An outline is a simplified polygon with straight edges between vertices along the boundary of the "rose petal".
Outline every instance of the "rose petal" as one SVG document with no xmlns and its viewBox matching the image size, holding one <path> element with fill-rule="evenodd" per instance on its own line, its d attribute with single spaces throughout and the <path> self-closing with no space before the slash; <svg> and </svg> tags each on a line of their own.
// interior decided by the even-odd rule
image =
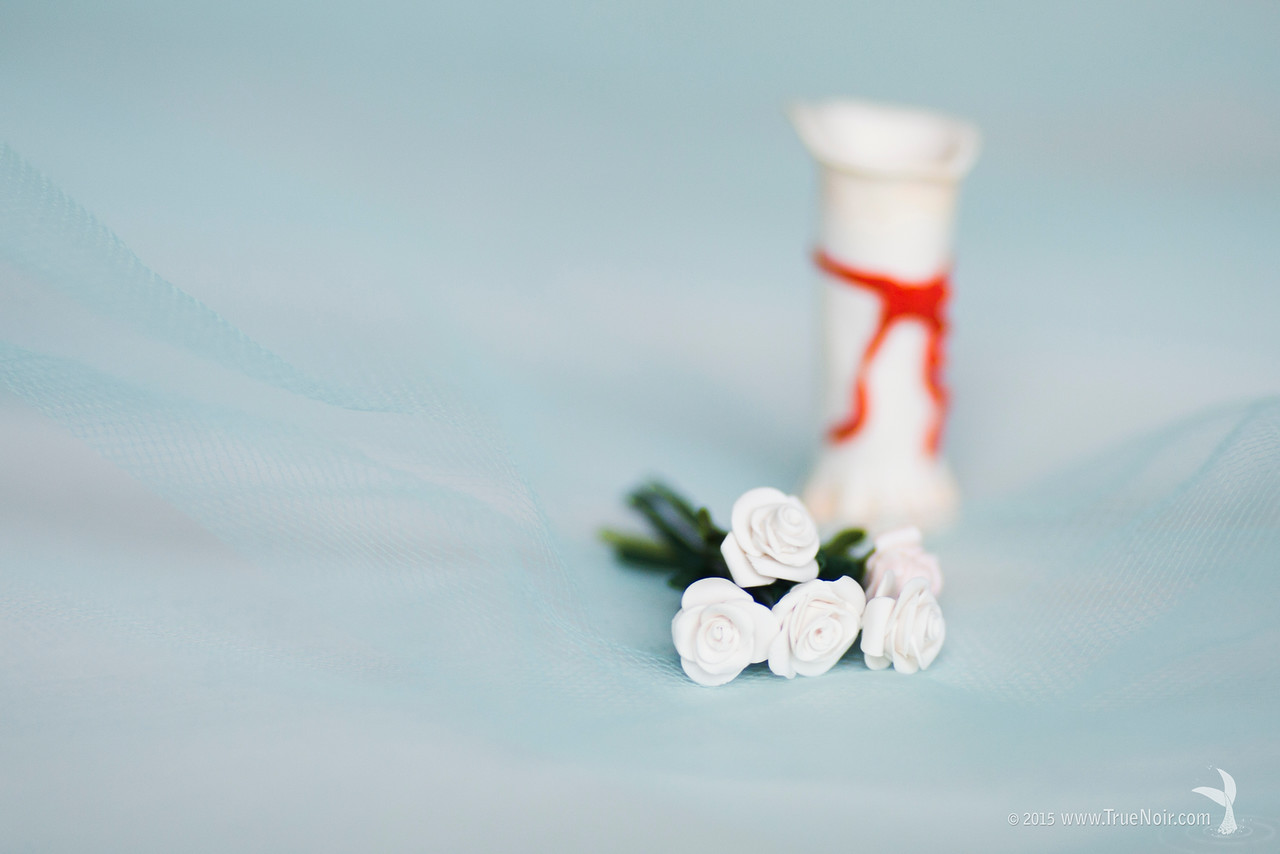
<svg viewBox="0 0 1280 854">
<path fill-rule="evenodd" d="M 769 648 L 768 659 L 769 668 L 774 674 L 790 679 L 794 678 L 797 674 L 792 662 L 790 639 L 785 631 L 776 635 Z"/>
<path fill-rule="evenodd" d="M 683 608 L 688 608 L 725 603 L 735 601 L 752 601 L 751 596 L 727 579 L 715 577 L 701 579 L 692 583 L 687 587 L 682 595 L 681 604 Z"/>
<path fill-rule="evenodd" d="M 772 645 L 780 633 L 780 627 L 779 620 L 770 609 L 757 603 L 753 603 L 751 607 L 751 614 L 754 619 L 755 633 L 754 637 L 755 643 L 751 660 L 753 664 L 767 659 Z"/>
<path fill-rule="evenodd" d="M 693 653 L 696 641 L 696 634 L 700 624 L 701 608 L 697 607 L 690 609 L 683 609 L 674 616 L 672 623 L 672 629 L 673 643 L 678 653 L 683 656 L 688 656 Z"/>
<path fill-rule="evenodd" d="M 759 535 L 763 553 L 772 556 L 776 559 L 781 558 L 794 550 L 784 537 L 777 519 L 778 514 L 775 512 L 770 514 L 768 518 L 764 519 L 759 527 Z"/>
<path fill-rule="evenodd" d="M 808 545 L 802 548 L 797 548 L 788 562 L 792 563 L 797 566 L 814 560 L 820 548 L 820 538 L 815 528 Z"/>
<path fill-rule="evenodd" d="M 893 597 L 895 593 L 896 575 L 892 569 L 888 569 L 879 573 L 869 573 L 867 595 L 873 598 L 878 597 Z"/>
<path fill-rule="evenodd" d="M 733 584 L 743 588 L 767 585 L 775 580 L 756 571 L 751 562 L 752 556 L 745 553 L 739 544 L 736 536 L 731 532 L 725 538 L 721 545 L 722 554 L 733 578 Z"/>
<path fill-rule="evenodd" d="M 776 560 L 766 555 L 755 555 L 747 554 L 745 557 L 754 572 L 771 580 L 776 580 L 774 573 L 775 569 L 781 566 Z"/>
<path fill-rule="evenodd" d="M 719 672 L 722 664 L 735 660 L 739 655 L 739 651 L 745 646 L 743 633 L 739 625 L 742 616 L 735 613 L 732 605 L 712 605 L 703 609 L 696 637 L 695 651 L 693 657 L 704 667 L 713 672 Z M 721 634 L 718 639 L 713 636 L 717 631 Z"/>
<path fill-rule="evenodd" d="M 703 686 L 713 687 L 725 684 L 733 680 L 740 674 L 741 670 L 718 673 L 712 673 L 699 666 L 697 662 L 688 658 L 682 658 L 681 662 L 684 672 L 694 681 Z"/>
<path fill-rule="evenodd" d="M 875 538 L 874 544 L 876 551 L 889 551 L 906 546 L 922 544 L 923 538 L 922 531 L 917 527 L 912 526 L 893 530 L 883 533 Z"/>
<path fill-rule="evenodd" d="M 773 556 L 781 562 L 793 566 L 803 566 L 814 559 L 820 546 L 820 537 L 814 520 L 802 503 L 794 497 L 788 497 L 787 504 L 777 510 L 777 529 L 778 538 L 783 545 Z M 792 511 L 799 519 L 799 523 L 794 526 L 787 525 L 782 520 L 786 511 Z"/>
<path fill-rule="evenodd" d="M 725 611 L 732 619 L 740 635 L 745 642 L 743 646 L 749 650 L 749 654 L 753 655 L 756 648 L 756 634 L 762 629 L 767 633 L 772 624 L 772 615 L 768 609 L 748 597 L 747 600 L 734 602 L 725 606 Z M 762 617 L 767 614 L 767 618 Z"/>
<path fill-rule="evenodd" d="M 937 557 L 924 550 L 921 544 L 922 536 L 917 528 L 905 528 L 889 532 L 876 538 L 874 551 L 867 560 L 866 588 L 869 594 L 895 596 L 900 595 L 906 583 L 913 578 L 923 578 L 927 583 L 929 590 L 936 596 L 942 591 L 943 577 Z"/>
<path fill-rule="evenodd" d="M 726 578 L 700 579 L 687 588 L 682 599 L 686 606 L 672 619 L 672 636 L 686 673 L 702 685 L 720 685 L 736 677 L 748 664 L 765 659 L 772 642 L 778 634 L 778 622 L 771 611 L 753 600 L 751 596 Z"/>
<path fill-rule="evenodd" d="M 735 501 L 731 513 L 731 527 L 733 532 L 746 540 L 741 545 L 744 551 L 758 555 L 762 553 L 747 535 L 751 530 L 751 517 L 757 508 L 782 502 L 788 497 L 779 490 L 769 487 L 760 487 L 745 492 Z"/>
<path fill-rule="evenodd" d="M 799 675 L 807 677 L 814 677 L 823 675 L 831 669 L 839 659 L 843 653 L 839 655 L 829 655 L 819 659 L 809 661 L 799 660 L 794 661 L 794 668 Z"/>
<path fill-rule="evenodd" d="M 874 670 L 882 670 L 888 668 L 892 662 L 890 658 L 881 656 L 875 656 L 864 653 L 864 662 L 869 669 Z"/>
<path fill-rule="evenodd" d="M 742 643 L 727 657 L 717 665 L 707 665 L 704 661 L 703 665 L 708 669 L 716 671 L 731 671 L 738 674 L 750 664 L 753 651 L 753 647 L 746 642 L 748 639 L 742 637 Z"/>
<path fill-rule="evenodd" d="M 861 649 L 868 657 L 868 666 L 870 666 L 870 657 L 883 657 L 888 623 L 896 603 L 894 599 L 887 597 L 876 597 L 867 603 L 862 619 L 862 634 Z"/>
<path fill-rule="evenodd" d="M 918 669 L 914 655 L 912 632 L 916 613 L 917 588 L 914 579 L 900 596 L 891 619 L 891 631 L 887 641 L 890 645 L 895 670 L 906 673 L 913 673 Z"/>
<path fill-rule="evenodd" d="M 776 578 L 797 582 L 807 582 L 817 578 L 819 571 L 818 563 L 813 559 L 798 565 L 791 565 L 766 557 L 750 558 L 757 570 L 761 571 L 763 562 L 769 561 L 763 566 L 767 567 L 766 571 Z"/>
<path fill-rule="evenodd" d="M 920 665 L 921 669 L 927 669 L 936 659 L 942 647 L 945 636 L 945 631 L 934 637 L 922 653 L 920 659 Z"/>
<path fill-rule="evenodd" d="M 927 669 L 937 657 L 943 645 L 945 638 L 945 622 L 940 607 L 934 602 L 930 607 L 929 627 L 932 631 L 921 654 L 920 661 L 921 669 Z"/>
<path fill-rule="evenodd" d="M 860 618 L 865 608 L 866 602 L 866 596 L 860 585 L 849 576 L 842 576 L 831 583 L 832 589 L 836 591 L 844 603 Z"/>
<path fill-rule="evenodd" d="M 851 648 L 857 637 L 865 604 L 865 598 L 859 585 L 847 576 L 842 583 L 814 580 L 796 584 L 774 607 L 773 613 L 780 619 L 781 629 L 770 650 L 769 661 L 770 669 L 777 674 L 790 678 L 795 675 L 816 676 L 827 672 Z M 886 600 L 891 609 L 893 600 Z M 818 631 L 824 636 L 819 640 Z"/>
</svg>

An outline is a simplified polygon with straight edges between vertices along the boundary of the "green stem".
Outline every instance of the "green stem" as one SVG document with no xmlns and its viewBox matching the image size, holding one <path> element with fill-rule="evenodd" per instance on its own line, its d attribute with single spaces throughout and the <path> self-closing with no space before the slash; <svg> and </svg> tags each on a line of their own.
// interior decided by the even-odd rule
<svg viewBox="0 0 1280 854">
<path fill-rule="evenodd" d="M 657 539 L 605 529 L 600 534 L 621 561 L 641 568 L 671 571 L 668 582 L 672 587 L 683 589 L 698 580 L 711 577 L 732 578 L 719 547 L 729 532 L 715 525 L 707 508 L 695 508 L 688 500 L 663 483 L 651 482 L 636 489 L 628 496 L 629 502 L 649 523 Z M 861 584 L 869 552 L 854 554 L 867 540 L 863 529 L 851 528 L 839 532 L 820 548 L 817 554 L 819 578 L 828 581 L 847 575 Z M 795 584 L 778 579 L 773 584 L 746 589 L 758 602 L 771 608 Z"/>
</svg>

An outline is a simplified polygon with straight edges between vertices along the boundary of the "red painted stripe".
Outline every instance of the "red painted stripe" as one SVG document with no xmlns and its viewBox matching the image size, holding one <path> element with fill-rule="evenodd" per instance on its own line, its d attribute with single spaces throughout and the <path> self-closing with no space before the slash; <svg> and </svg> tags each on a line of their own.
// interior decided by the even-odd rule
<svg viewBox="0 0 1280 854">
<path fill-rule="evenodd" d="M 828 439 L 833 442 L 845 441 L 855 436 L 864 425 L 868 416 L 867 380 L 870 368 L 891 327 L 900 320 L 915 320 L 925 325 L 928 335 L 923 381 L 935 403 L 935 413 L 926 437 L 926 448 L 931 455 L 938 452 L 948 401 L 948 393 L 942 378 L 944 362 L 943 340 L 948 327 L 944 311 L 949 292 L 949 273 L 945 272 L 934 278 L 923 282 L 908 282 L 846 266 L 835 260 L 823 250 L 815 252 L 815 261 L 821 270 L 846 283 L 875 293 L 881 300 L 882 309 L 878 324 L 865 349 L 858 368 L 852 395 L 852 408 L 849 415 L 828 430 Z"/>
</svg>

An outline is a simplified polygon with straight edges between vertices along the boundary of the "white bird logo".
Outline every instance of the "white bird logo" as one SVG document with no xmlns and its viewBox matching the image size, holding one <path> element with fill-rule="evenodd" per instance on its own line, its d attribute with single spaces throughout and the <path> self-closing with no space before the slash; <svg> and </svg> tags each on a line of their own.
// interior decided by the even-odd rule
<svg viewBox="0 0 1280 854">
<path fill-rule="evenodd" d="M 1236 784 L 1232 776 L 1222 769 L 1216 769 L 1223 779 L 1223 786 L 1221 790 L 1208 787 L 1198 787 L 1192 790 L 1195 793 L 1203 795 L 1221 806 L 1225 807 L 1225 816 L 1217 832 L 1224 836 L 1234 834 L 1238 828 L 1234 816 L 1233 805 L 1237 791 Z"/>
</svg>

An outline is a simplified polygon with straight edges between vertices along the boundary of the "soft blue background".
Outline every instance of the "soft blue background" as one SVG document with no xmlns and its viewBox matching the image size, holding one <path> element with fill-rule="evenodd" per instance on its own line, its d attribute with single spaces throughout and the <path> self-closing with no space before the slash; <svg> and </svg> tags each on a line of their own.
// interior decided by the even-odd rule
<svg viewBox="0 0 1280 854">
<path fill-rule="evenodd" d="M 148 267 L 304 374 L 322 379 L 307 402 L 265 356 L 231 354 L 212 315 L 166 315 L 155 295 L 125 298 L 130 273 L 90 274 L 104 244 L 62 221 L 26 234 L 48 196 L 14 197 L 0 259 L 0 344 L 65 359 L 49 370 L 20 355 L 0 393 L 0 843 L 15 850 L 635 849 L 957 844 L 992 850 L 1187 844 L 1130 828 L 1093 833 L 1006 827 L 1013 810 L 1219 809 L 1188 792 L 1228 768 L 1241 785 L 1237 811 L 1280 826 L 1275 613 L 1280 484 L 1280 335 L 1280 7 L 1273 3 L 667 4 L 314 4 L 0 2 L 0 140 L 94 215 Z M 949 451 L 968 497 L 966 519 L 938 542 L 949 576 L 950 647 L 933 672 L 908 681 L 850 666 L 817 681 L 748 680 L 717 693 L 680 682 L 663 636 L 675 602 L 661 585 L 618 569 L 591 537 L 635 478 L 660 472 L 721 510 L 748 486 L 797 484 L 812 450 L 811 166 L 782 115 L 791 98 L 845 94 L 945 108 L 982 126 L 986 148 L 965 190 L 959 232 Z M 367 419 L 332 410 L 339 388 L 405 404 L 409 414 Z M 278 473 L 283 490 L 247 491 L 236 464 L 251 459 Z M 415 481 L 340 477 L 357 452 Z M 472 624 L 466 599 L 490 583 L 506 591 Z M 222 436 L 198 455 L 187 434 Z M 552 616 L 517 613 L 531 597 Z"/>
</svg>

